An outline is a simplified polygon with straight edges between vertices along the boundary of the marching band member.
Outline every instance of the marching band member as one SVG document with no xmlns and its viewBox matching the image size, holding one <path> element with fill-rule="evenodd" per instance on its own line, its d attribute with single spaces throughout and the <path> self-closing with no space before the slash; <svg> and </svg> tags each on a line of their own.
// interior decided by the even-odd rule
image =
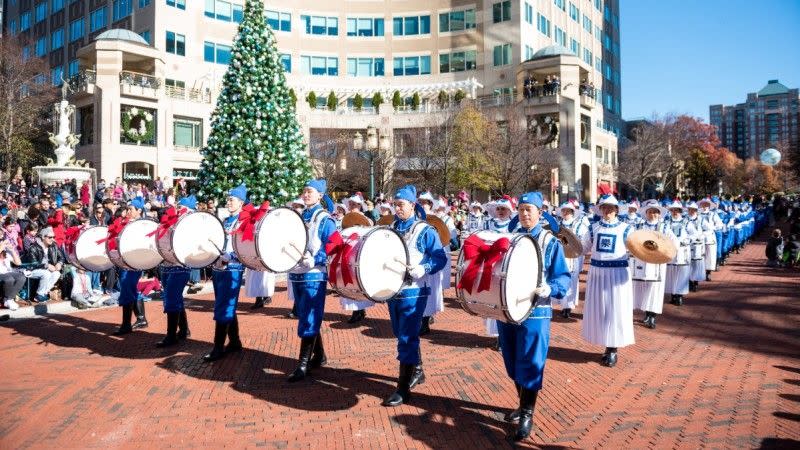
<svg viewBox="0 0 800 450">
<path fill-rule="evenodd" d="M 691 260 L 690 291 L 697 291 L 699 287 L 699 282 L 706 279 L 705 253 L 706 249 L 706 238 L 709 233 L 713 233 L 713 229 L 710 224 L 702 220 L 698 214 L 698 205 L 694 202 L 687 203 L 688 214 L 687 218 L 692 242 L 695 247 L 692 252 Z M 700 248 L 700 251 L 695 250 Z"/>
<path fill-rule="evenodd" d="M 683 303 L 683 296 L 689 293 L 690 274 L 691 270 L 689 264 L 690 257 L 685 256 L 686 248 L 691 244 L 691 235 L 688 229 L 688 223 L 682 216 L 683 210 L 683 206 L 679 200 L 675 199 L 673 203 L 669 204 L 670 216 L 665 221 L 680 244 L 677 255 L 667 266 L 665 285 L 665 294 L 671 294 L 671 303 L 680 307 Z"/>
<path fill-rule="evenodd" d="M 255 302 L 250 309 L 259 309 L 267 305 L 271 304 L 275 289 L 276 276 L 272 272 L 251 270 L 249 268 L 245 270 L 245 296 L 255 298 Z"/>
<path fill-rule="evenodd" d="M 645 280 L 637 279 L 635 273 L 633 279 L 633 292 L 635 304 L 635 308 L 645 312 L 644 324 L 651 329 L 656 328 L 656 316 L 662 313 L 666 278 L 667 264 L 658 264 L 658 270 L 659 276 L 657 280 Z M 656 199 L 645 201 L 640 212 L 643 218 L 640 229 L 656 231 L 669 237 L 677 248 L 680 244 L 667 223 L 662 220 L 666 212 Z"/>
<path fill-rule="evenodd" d="M 564 297 L 559 300 L 562 311 L 562 317 L 566 319 L 570 319 L 572 310 L 577 307 L 579 296 L 579 281 L 580 273 L 583 267 L 584 259 L 584 254 L 588 252 L 591 246 L 589 228 L 586 222 L 576 217 L 576 212 L 574 204 L 570 202 L 565 202 L 556 211 L 561 218 L 560 226 L 570 229 L 578 238 L 581 242 L 583 247 L 583 254 L 575 258 L 566 258 L 567 264 L 570 270 L 571 284 L 569 289 Z"/>
<path fill-rule="evenodd" d="M 374 302 L 368 301 L 369 300 L 361 301 L 347 298 L 342 296 L 340 299 L 340 304 L 345 311 L 352 311 L 352 315 L 347 322 L 351 324 L 358 323 L 366 317 L 366 309 L 370 307 L 374 306 Z M 361 196 L 357 194 L 345 200 L 348 210 L 348 214 L 354 212 L 362 215 L 368 219 L 372 223 L 372 219 L 367 217 L 363 212 L 364 202 Z"/>
<path fill-rule="evenodd" d="M 294 298 L 294 291 L 292 287 L 291 282 L 287 280 L 287 297 L 292 303 L 292 310 L 283 317 L 291 319 L 297 319 L 297 305 Z M 304 209 L 304 204 L 301 198 L 298 198 L 292 201 L 288 202 L 286 206 L 294 210 L 302 216 Z"/>
<path fill-rule="evenodd" d="M 241 185 L 229 191 L 226 206 L 230 215 L 223 222 L 226 238 L 221 257 L 214 266 L 212 272 L 212 281 L 215 296 L 214 307 L 215 332 L 212 351 L 204 356 L 203 360 L 207 362 L 219 360 L 227 354 L 243 350 L 239 334 L 239 327 L 236 312 L 244 269 L 233 250 L 233 234 L 238 226 L 238 219 L 243 207 L 247 201 L 247 190 L 245 184 Z M 225 348 L 226 336 L 230 342 Z"/>
<path fill-rule="evenodd" d="M 533 414 L 539 391 L 542 387 L 543 375 L 549 345 L 550 323 L 552 317 L 551 298 L 562 299 L 567 293 L 570 283 L 570 275 L 564 256 L 563 247 L 550 231 L 543 229 L 540 223 L 540 217 L 543 205 L 542 195 L 538 192 L 529 192 L 519 198 L 519 232 L 529 234 L 537 240 L 542 251 L 542 265 L 543 279 L 541 285 L 536 288 L 536 304 L 529 317 L 520 324 L 497 322 L 504 364 L 507 374 L 514 382 L 519 393 L 519 408 L 504 416 L 506 421 L 519 422 L 513 440 L 520 441 L 529 436 L 533 423 Z"/>
<path fill-rule="evenodd" d="M 442 242 L 443 247 L 448 256 L 448 261 L 443 270 L 439 272 L 440 280 L 441 304 L 437 303 L 435 309 L 426 309 L 425 316 L 432 315 L 444 310 L 444 305 L 443 301 L 444 295 L 444 291 L 451 288 L 452 268 L 450 262 L 450 258 L 451 252 L 460 248 L 460 244 L 458 230 L 453 219 L 448 213 L 448 203 L 445 197 L 440 196 L 435 207 L 435 215 L 444 222 L 448 229 L 450 237 L 449 242 Z M 423 328 L 420 335 L 428 334 L 429 328 L 423 321 Z M 429 303 L 428 308 L 432 307 Z"/>
<path fill-rule="evenodd" d="M 383 401 L 383 406 L 398 406 L 409 401 L 411 388 L 426 381 L 423 373 L 419 338 L 423 315 L 437 277 L 437 273 L 443 269 L 448 260 L 437 233 L 433 227 L 424 222 L 425 213 L 421 211 L 419 220 L 414 213 L 419 208 L 415 186 L 407 185 L 398 190 L 394 196 L 395 218 L 392 226 L 404 239 L 408 248 L 410 265 L 409 278 L 399 293 L 388 302 L 392 330 L 397 339 L 398 359 L 400 363 L 398 382 L 396 391 Z"/>
<path fill-rule="evenodd" d="M 486 218 L 484 214 L 485 209 L 480 202 L 473 201 L 470 206 L 470 212 L 468 215 L 464 225 L 464 230 L 466 234 L 470 234 L 480 230 L 484 230 L 485 226 Z"/>
<path fill-rule="evenodd" d="M 191 268 L 169 264 L 165 261 L 161 267 L 161 280 L 163 288 L 163 309 L 167 317 L 167 331 L 165 337 L 157 343 L 155 347 L 162 348 L 178 344 L 180 340 L 186 340 L 190 335 L 187 317 L 185 309 L 183 291 L 189 281 Z M 176 207 L 171 207 L 163 217 L 160 229 L 164 227 L 168 228 L 174 223 L 165 222 L 165 218 L 174 217 L 196 209 L 197 201 L 194 195 L 180 199 Z"/>
<path fill-rule="evenodd" d="M 430 333 L 430 325 L 433 321 L 433 315 L 444 310 L 443 291 L 443 282 L 442 275 L 440 274 L 431 278 L 430 283 L 431 294 L 427 296 L 427 301 L 423 316 L 419 335 L 425 335 Z M 435 209 L 436 201 L 430 192 L 427 191 L 420 194 L 417 200 L 424 210 L 426 217 L 429 215 L 435 215 Z M 445 252 L 449 255 L 448 243 L 441 242 Z"/>
<path fill-rule="evenodd" d="M 625 242 L 633 227 L 617 219 L 618 201 L 611 193 L 600 197 L 597 208 L 603 217 L 592 226 L 592 253 L 586 289 L 586 300 L 582 325 L 582 336 L 590 343 L 606 347 L 602 362 L 604 366 L 613 367 L 617 361 L 617 349 L 634 343 L 633 313 L 633 293 L 629 264 Z"/>
<path fill-rule="evenodd" d="M 301 339 L 298 366 L 287 380 L 291 383 L 305 379 L 311 369 L 323 366 L 327 361 L 320 332 L 324 311 L 327 280 L 327 273 L 325 269 L 327 258 L 326 246 L 333 234 L 337 233 L 334 222 L 329 212 L 333 205 L 326 195 L 327 183 L 323 178 L 307 181 L 301 195 L 305 207 L 302 217 L 307 226 L 308 236 L 308 243 L 303 252 L 302 260 L 289 274 L 290 285 L 293 290 L 298 319 L 298 335 Z M 320 204 L 324 199 L 327 209 Z"/>
<path fill-rule="evenodd" d="M 486 230 L 500 232 L 514 232 L 514 230 L 510 230 L 511 221 L 515 208 L 510 196 L 507 195 L 499 199 L 486 205 L 490 218 L 485 223 Z M 488 336 L 498 338 L 496 348 L 499 349 L 501 344 L 497 327 L 497 321 L 494 319 L 488 318 L 484 319 L 486 330 Z"/>
<path fill-rule="evenodd" d="M 722 221 L 714 210 L 717 205 L 711 198 L 706 198 L 699 201 L 698 205 L 701 209 L 700 214 L 700 218 L 705 227 L 707 227 L 706 234 L 706 245 L 705 262 L 706 276 L 705 281 L 711 281 L 710 276 L 711 272 L 717 270 L 717 263 L 721 246 L 719 241 L 723 227 Z"/>
<path fill-rule="evenodd" d="M 635 229 L 639 229 L 644 222 L 643 218 L 639 216 L 639 210 L 640 206 L 638 201 L 634 200 L 627 204 L 627 216 L 624 221 L 628 224 Z"/>
<path fill-rule="evenodd" d="M 135 329 L 148 327 L 148 323 L 146 319 L 143 300 L 139 298 L 137 286 L 143 272 L 120 269 L 119 281 L 120 291 L 118 302 L 122 309 L 122 322 L 118 330 L 112 334 L 119 336 L 130 333 Z M 141 218 L 144 210 L 144 201 L 142 197 L 136 197 L 128 203 L 127 209 L 124 215 L 115 219 L 109 229 L 108 239 L 113 241 L 116 237 L 128 223 Z M 131 325 L 132 316 L 134 312 L 137 318 L 136 322 Z"/>
</svg>

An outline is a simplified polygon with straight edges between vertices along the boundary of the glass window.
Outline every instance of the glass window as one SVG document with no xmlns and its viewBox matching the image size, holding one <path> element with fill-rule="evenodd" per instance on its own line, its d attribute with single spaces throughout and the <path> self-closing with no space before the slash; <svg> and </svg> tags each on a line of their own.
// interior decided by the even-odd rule
<svg viewBox="0 0 800 450">
<path fill-rule="evenodd" d="M 185 0 L 166 0 L 166 4 L 169 6 L 175 7 L 179 9 L 185 10 L 186 8 Z M 140 8 L 143 7 L 142 2 L 141 0 L 140 1 Z M 149 0 L 147 0 L 148 5 L 149 4 Z"/>
<path fill-rule="evenodd" d="M 509 0 L 495 3 L 494 2 L 492 11 L 493 13 L 493 23 L 499 23 L 505 21 L 509 21 L 511 18 L 511 1 Z"/>
<path fill-rule="evenodd" d="M 431 73 L 431 60 L 430 56 L 426 55 L 424 56 L 420 56 L 398 57 L 394 58 L 393 72 L 395 76 L 399 76 L 426 75 Z"/>
<path fill-rule="evenodd" d="M 470 10 L 454 11 L 447 13 L 443 13 L 439 15 L 440 24 L 439 29 L 440 32 L 452 32 L 475 28 L 475 9 L 468 9 Z"/>
<path fill-rule="evenodd" d="M 74 59 L 69 62 L 68 67 L 68 77 L 70 78 L 78 74 L 79 70 L 79 61 L 76 59 Z"/>
<path fill-rule="evenodd" d="M 47 3 L 43 2 L 38 4 L 37 4 L 35 8 L 35 23 L 37 23 L 43 21 L 47 16 Z"/>
<path fill-rule="evenodd" d="M 166 52 L 182 56 L 185 56 L 185 36 L 183 35 L 168 31 L 166 33 Z"/>
<path fill-rule="evenodd" d="M 289 54 L 281 54 L 280 57 L 280 61 L 283 66 L 285 72 L 287 73 L 291 73 L 291 55 Z"/>
<path fill-rule="evenodd" d="M 12 36 L 16 34 L 17 30 L 17 25 L 16 20 L 13 19 L 9 21 L 9 27 L 8 25 L 9 32 Z"/>
<path fill-rule="evenodd" d="M 419 17 L 420 29 L 420 34 L 430 34 L 430 17 L 431 16 L 427 15 L 425 16 L 421 16 Z"/>
<path fill-rule="evenodd" d="M 84 22 L 82 17 L 70 23 L 70 42 L 73 42 L 83 37 L 83 26 Z"/>
<path fill-rule="evenodd" d="M 267 23 L 273 30 L 280 31 L 291 32 L 291 13 L 283 13 L 276 11 L 272 11 L 266 10 L 266 17 Z M 237 21 L 240 22 L 241 18 Z"/>
<path fill-rule="evenodd" d="M 112 7 L 112 21 L 115 22 L 122 19 L 126 17 L 132 13 L 132 0 L 114 0 Z"/>
<path fill-rule="evenodd" d="M 555 35 L 554 39 L 557 44 L 566 47 L 567 35 L 560 27 L 556 26 L 554 27 L 555 31 Z"/>
<path fill-rule="evenodd" d="M 543 15 L 537 13 L 537 29 L 543 34 L 549 37 L 551 36 L 550 20 L 549 20 Z"/>
<path fill-rule="evenodd" d="M 580 15 L 580 11 L 578 7 L 571 2 L 569 4 L 569 14 L 570 18 L 574 20 L 575 22 L 579 22 Z"/>
<path fill-rule="evenodd" d="M 106 23 L 106 7 L 104 6 L 95 10 L 90 13 L 90 32 L 94 33 L 95 32 L 105 27 Z"/>
<path fill-rule="evenodd" d="M 30 47 L 28 46 L 26 46 L 22 48 L 22 59 L 23 61 L 27 61 L 30 57 Z"/>
<path fill-rule="evenodd" d="M 139 9 L 145 8 L 146 7 L 150 5 L 151 1 L 152 0 L 139 0 Z M 184 4 L 184 8 L 185 10 L 185 6 Z"/>
<path fill-rule="evenodd" d="M 204 41 L 204 61 L 207 62 L 215 62 L 215 44 L 211 42 L 206 41 L 205 43 Z"/>
<path fill-rule="evenodd" d="M 230 64 L 231 56 L 231 47 L 226 45 L 216 44 L 216 63 L 226 65 Z"/>
<path fill-rule="evenodd" d="M 64 5 L 64 0 L 52 0 L 51 3 L 51 12 L 54 13 L 63 9 Z"/>
<path fill-rule="evenodd" d="M 533 7 L 527 2 L 526 1 L 524 5 L 525 17 L 525 21 L 529 24 L 533 24 Z"/>
<path fill-rule="evenodd" d="M 20 15 L 20 31 L 25 31 L 29 29 L 30 29 L 31 21 L 31 11 L 27 11 L 21 14 Z"/>
<path fill-rule="evenodd" d="M 306 34 L 321 35 L 328 35 L 333 36 L 338 35 L 338 19 L 335 17 L 311 16 L 301 15 L 301 21 L 303 22 Z"/>
<path fill-rule="evenodd" d="M 215 7 L 215 14 L 217 19 L 225 21 L 231 21 L 232 10 L 231 9 L 231 3 L 222 1 L 217 1 Z"/>
<path fill-rule="evenodd" d="M 493 52 L 493 60 L 494 66 L 499 66 L 506 65 L 511 63 L 511 44 L 503 44 L 494 47 Z"/>
<path fill-rule="evenodd" d="M 563 11 L 567 10 L 566 9 L 566 4 L 565 0 L 554 0 L 554 4 Z"/>
<path fill-rule="evenodd" d="M 51 50 L 55 50 L 61 48 L 64 42 L 64 31 L 62 27 L 52 32 L 51 37 Z"/>
<path fill-rule="evenodd" d="M 593 26 L 591 19 L 588 16 L 584 15 L 583 16 L 583 26 L 586 31 L 592 34 Z"/>
<path fill-rule="evenodd" d="M 237 23 L 241 23 L 243 19 L 243 5 L 233 4 L 232 7 L 232 21 Z M 290 14 L 286 14 L 289 18 L 287 22 L 287 30 L 283 30 L 283 22 L 282 25 L 282 31 L 289 31 L 290 29 Z"/>
<path fill-rule="evenodd" d="M 175 116 L 173 124 L 174 140 L 174 146 L 197 148 L 201 147 L 202 137 L 202 119 L 176 117 Z"/>
<path fill-rule="evenodd" d="M 58 66 L 51 69 L 51 81 L 54 86 L 60 86 L 63 82 L 62 78 L 63 76 L 63 68 L 62 66 Z"/>
<path fill-rule="evenodd" d="M 430 34 L 430 15 L 426 16 L 420 16 L 398 17 L 393 18 L 393 33 L 397 36 L 407 36 L 425 34 Z"/>
<path fill-rule="evenodd" d="M 581 47 L 577 40 L 573 38 L 572 40 L 571 38 L 570 48 L 573 53 L 576 56 L 580 57 L 580 49 Z"/>
<path fill-rule="evenodd" d="M 46 55 L 47 49 L 46 37 L 42 37 L 37 39 L 35 47 L 35 53 L 37 57 L 42 57 Z"/>
<path fill-rule="evenodd" d="M 150 30 L 143 30 L 140 34 L 145 41 L 150 45 L 152 45 L 152 38 Z"/>
<path fill-rule="evenodd" d="M 439 58 L 440 68 L 440 73 L 446 73 L 450 72 L 450 68 L 449 61 L 450 55 L 448 54 L 440 54 Z"/>
<path fill-rule="evenodd" d="M 415 35 L 419 34 L 419 17 L 405 17 L 404 20 L 404 35 Z"/>
</svg>

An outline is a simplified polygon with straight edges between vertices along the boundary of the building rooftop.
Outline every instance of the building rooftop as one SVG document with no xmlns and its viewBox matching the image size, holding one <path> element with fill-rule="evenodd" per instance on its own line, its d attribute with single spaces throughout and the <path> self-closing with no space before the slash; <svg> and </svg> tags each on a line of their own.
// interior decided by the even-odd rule
<svg viewBox="0 0 800 450">
<path fill-rule="evenodd" d="M 576 56 L 571 50 L 567 48 L 560 45 L 550 45 L 539 50 L 533 54 L 531 58 L 527 59 L 530 61 L 547 58 L 549 57 L 565 55 L 566 56 Z"/>
<path fill-rule="evenodd" d="M 779 82 L 779 80 L 769 80 L 767 85 L 759 91 L 758 91 L 757 95 L 760 97 L 774 95 L 786 94 L 789 93 L 789 88 Z"/>
<path fill-rule="evenodd" d="M 129 30 L 123 29 L 112 29 L 102 33 L 95 38 L 96 41 L 101 40 L 122 40 L 144 45 L 149 46 L 148 42 L 140 35 Z"/>
</svg>

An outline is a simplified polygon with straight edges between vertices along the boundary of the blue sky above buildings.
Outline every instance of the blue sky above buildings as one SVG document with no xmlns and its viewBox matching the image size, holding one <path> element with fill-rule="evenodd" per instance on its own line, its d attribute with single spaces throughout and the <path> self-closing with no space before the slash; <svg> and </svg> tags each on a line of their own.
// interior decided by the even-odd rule
<svg viewBox="0 0 800 450">
<path fill-rule="evenodd" d="M 622 65 L 622 112 L 625 119 L 650 117 L 655 113 L 689 113 L 708 121 L 709 105 L 721 103 L 727 105 L 744 102 L 747 92 L 757 92 L 771 79 L 778 79 L 789 88 L 800 88 L 800 0 L 778 0 L 758 1 L 732 0 L 621 0 L 620 8 Z"/>
</svg>

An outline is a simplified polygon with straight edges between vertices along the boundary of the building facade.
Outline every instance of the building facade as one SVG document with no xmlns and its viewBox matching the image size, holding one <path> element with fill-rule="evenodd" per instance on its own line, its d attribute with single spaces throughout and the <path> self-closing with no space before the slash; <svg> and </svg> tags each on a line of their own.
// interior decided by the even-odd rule
<svg viewBox="0 0 800 450">
<path fill-rule="evenodd" d="M 328 130 L 357 130 L 372 125 L 394 140 L 394 130 L 419 127 L 441 116 L 440 92 L 452 97 L 460 91 L 484 109 L 519 104 L 529 119 L 548 115 L 559 124 L 559 150 L 563 155 L 557 191 L 593 198 L 597 182 L 613 182 L 613 169 L 603 169 L 595 156 L 606 153 L 616 162 L 616 135 L 622 127 L 621 104 L 618 0 L 438 1 L 266 0 L 266 20 L 275 32 L 288 81 L 298 97 L 297 114 L 310 146 Z M 91 161 L 103 178 L 193 177 L 200 163 L 199 151 L 209 133 L 209 120 L 231 53 L 231 44 L 243 11 L 243 0 L 17 0 L 8 2 L 4 29 L 21 38 L 31 55 L 46 58 L 52 70 L 46 78 L 55 85 L 68 78 L 77 110 L 75 128 L 82 138 L 77 157 Z M 131 140 L 125 128 L 131 126 L 132 108 L 153 118 L 145 140 Z M 378 91 L 389 104 L 395 91 L 400 93 L 404 106 L 373 108 L 370 99 Z M 541 87 L 548 76 L 559 76 L 559 92 L 526 89 L 534 79 Z M 324 108 L 329 92 L 335 93 L 338 105 L 334 112 Z M 319 105 L 309 105 L 305 100 L 311 91 L 317 95 Z M 356 93 L 365 98 L 363 108 L 352 107 Z M 410 106 L 415 93 L 421 98 L 419 107 Z"/>
<path fill-rule="evenodd" d="M 757 158 L 760 153 L 769 148 L 777 148 L 784 152 L 797 151 L 800 144 L 800 96 L 798 88 L 789 89 L 777 80 L 769 80 L 767 85 L 756 93 L 748 93 L 745 103 L 730 106 L 710 105 L 710 123 L 716 127 L 718 136 L 723 145 L 735 153 L 741 158 Z"/>
</svg>

